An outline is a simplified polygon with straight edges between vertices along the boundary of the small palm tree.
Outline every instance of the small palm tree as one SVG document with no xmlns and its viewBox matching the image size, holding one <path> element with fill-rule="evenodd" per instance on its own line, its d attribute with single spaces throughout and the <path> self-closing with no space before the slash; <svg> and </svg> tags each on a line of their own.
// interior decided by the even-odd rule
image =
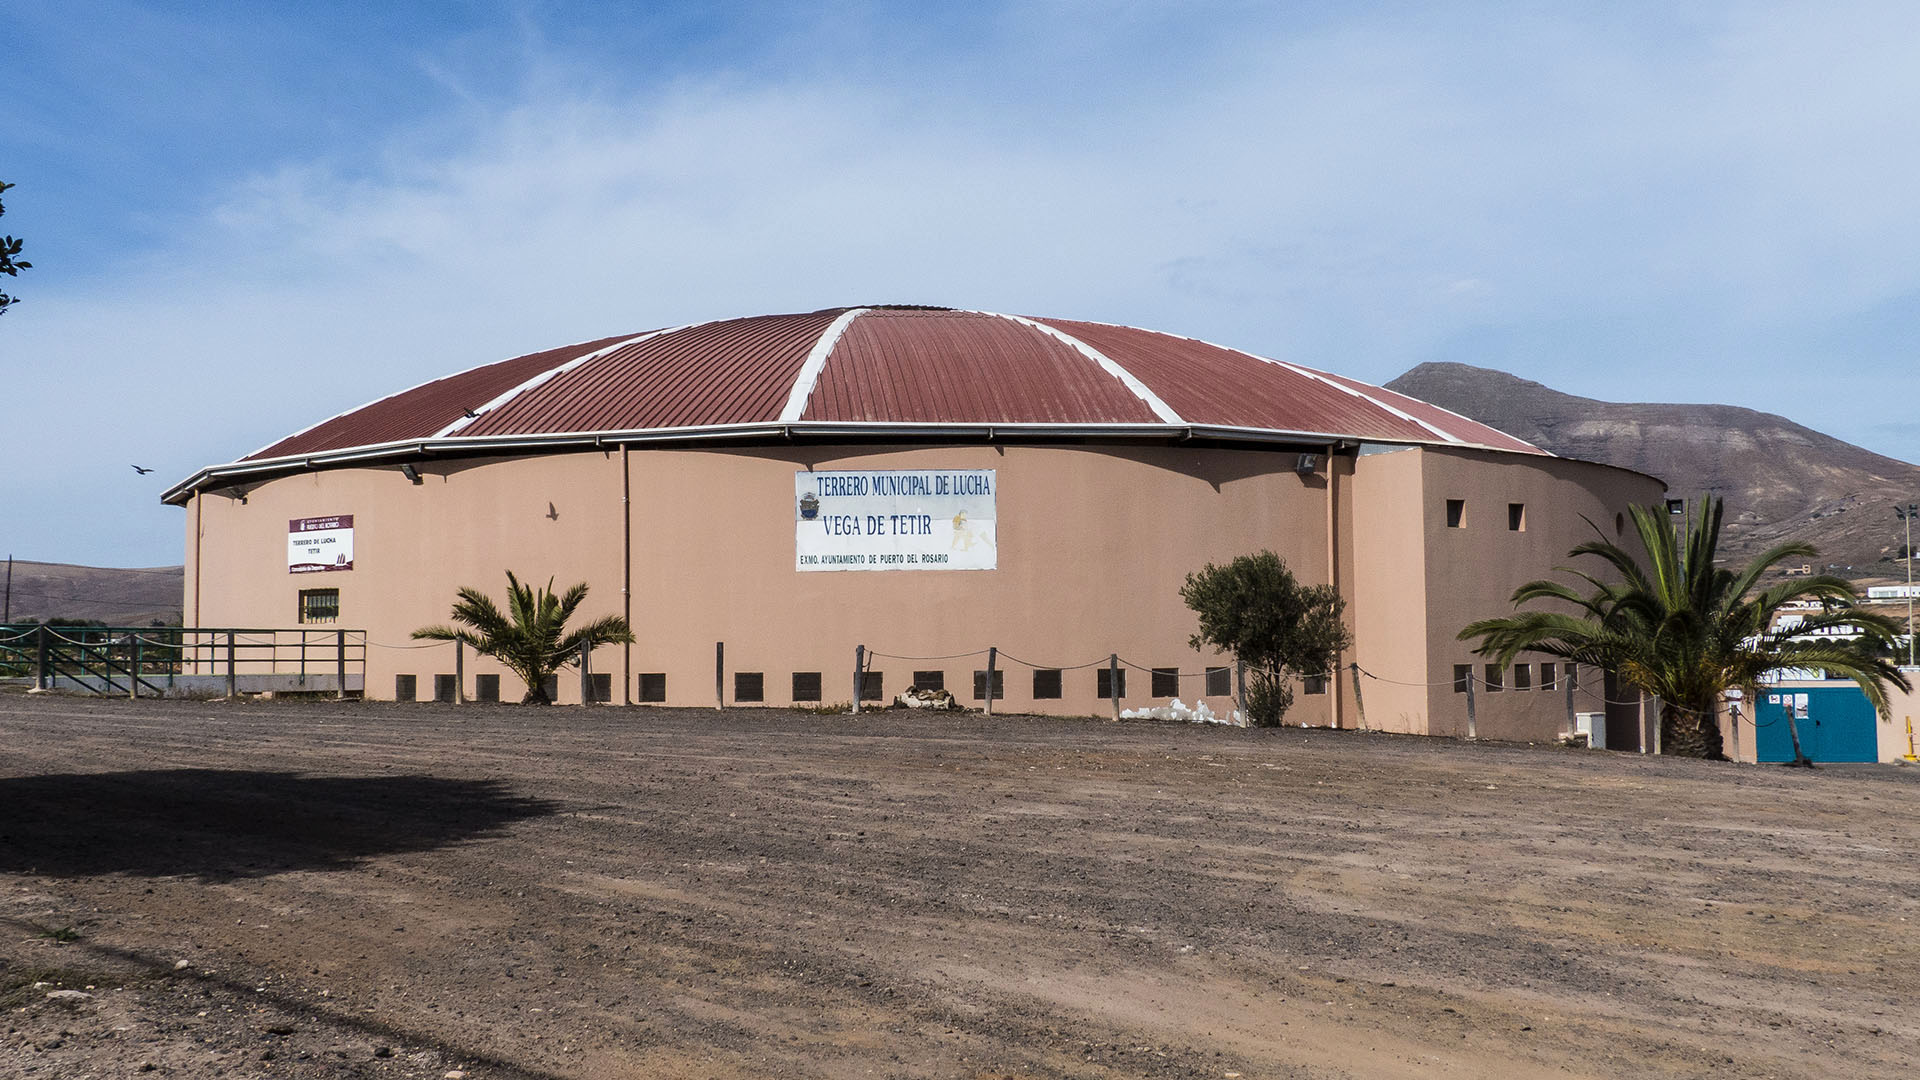
<svg viewBox="0 0 1920 1080">
<path fill-rule="evenodd" d="M 1572 607 L 1573 612 L 1534 610 L 1473 622 L 1459 633 L 1460 640 L 1480 639 L 1476 652 L 1506 666 L 1522 652 L 1562 658 L 1612 671 L 1626 684 L 1660 699 L 1662 748 L 1671 754 L 1725 760 L 1716 711 L 1727 690 L 1740 687 L 1750 698 L 1764 675 L 1783 669 L 1819 669 L 1857 683 L 1885 720 L 1890 712 L 1884 684 L 1910 689 L 1906 679 L 1887 657 L 1901 629 L 1892 619 L 1859 609 L 1852 584 L 1833 576 L 1795 577 L 1756 592 L 1759 579 L 1783 560 L 1811 558 L 1817 551 L 1807 542 L 1786 542 L 1763 552 L 1737 573 L 1714 565 L 1722 517 L 1722 501 L 1710 496 L 1699 503 L 1683 547 L 1677 541 L 1671 515 L 1661 507 L 1632 507 L 1634 525 L 1648 557 L 1645 565 L 1632 553 L 1602 537 L 1574 548 L 1571 557 L 1594 555 L 1609 564 L 1620 580 L 1614 583 L 1565 567 L 1592 590 L 1584 595 L 1569 585 L 1543 580 L 1521 586 L 1512 597 L 1515 607 L 1538 599 Z M 1775 614 L 1796 600 L 1819 603 L 1794 626 L 1776 627 Z M 1823 630 L 1845 632 L 1850 627 L 1857 637 L 1796 640 Z"/>
<path fill-rule="evenodd" d="M 548 679 L 577 658 L 581 649 L 635 641 L 628 622 L 621 616 L 607 616 L 567 633 L 564 627 L 589 592 L 586 583 L 577 584 L 558 597 L 552 591 L 552 580 L 537 592 L 509 571 L 508 613 L 503 614 L 491 599 L 473 587 L 460 587 L 450 617 L 465 627 L 437 625 L 414 630 L 412 638 L 463 642 L 480 654 L 496 658 L 528 686 L 521 703 L 551 704 L 544 687 Z"/>
</svg>

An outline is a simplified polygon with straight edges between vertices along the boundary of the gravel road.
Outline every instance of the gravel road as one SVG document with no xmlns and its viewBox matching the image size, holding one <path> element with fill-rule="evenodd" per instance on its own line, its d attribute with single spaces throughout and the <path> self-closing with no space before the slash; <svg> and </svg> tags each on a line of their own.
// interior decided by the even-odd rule
<svg viewBox="0 0 1920 1080">
<path fill-rule="evenodd" d="M 12 1077 L 1066 1077 L 1910 1077 L 1920 1061 L 1920 770 L 1887 766 L 1792 771 L 1535 747 L 1295 729 L 1255 731 L 1089 720 L 963 716 L 294 702 L 131 702 L 0 694 L 0 1075 Z"/>
</svg>

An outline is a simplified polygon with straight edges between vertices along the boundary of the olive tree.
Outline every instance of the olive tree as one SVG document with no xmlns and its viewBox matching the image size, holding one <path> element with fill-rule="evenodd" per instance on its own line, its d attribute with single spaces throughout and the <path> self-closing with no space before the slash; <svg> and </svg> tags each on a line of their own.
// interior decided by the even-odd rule
<svg viewBox="0 0 1920 1080">
<path fill-rule="evenodd" d="M 1352 645 L 1352 635 L 1343 621 L 1345 602 L 1332 585 L 1302 586 L 1276 553 L 1264 551 L 1237 557 L 1223 567 L 1212 564 L 1188 575 L 1180 596 L 1199 618 L 1199 630 L 1191 638 L 1192 647 L 1211 646 L 1231 654 L 1247 666 L 1249 681 L 1244 707 L 1252 724 L 1277 725 L 1293 701 L 1292 680 L 1331 674 L 1339 653 Z"/>
</svg>

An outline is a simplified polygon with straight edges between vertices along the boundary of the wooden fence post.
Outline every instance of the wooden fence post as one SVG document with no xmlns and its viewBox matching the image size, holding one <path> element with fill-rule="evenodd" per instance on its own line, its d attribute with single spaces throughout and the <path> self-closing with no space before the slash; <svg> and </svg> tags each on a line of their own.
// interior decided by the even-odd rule
<svg viewBox="0 0 1920 1080">
<path fill-rule="evenodd" d="M 985 712 L 988 717 L 993 714 L 994 688 L 994 678 L 997 666 L 997 647 L 989 646 L 984 695 L 985 699 Z"/>
<path fill-rule="evenodd" d="M 715 678 L 716 700 L 716 710 L 724 710 L 725 706 L 724 678 L 725 670 L 724 642 L 716 642 Z"/>
<path fill-rule="evenodd" d="M 1109 688 L 1112 706 L 1113 720 L 1117 722 L 1120 718 L 1119 665 L 1116 653 L 1110 654 L 1109 665 Z"/>
<path fill-rule="evenodd" d="M 853 681 L 853 695 L 851 713 L 858 714 L 861 710 L 861 699 L 864 679 L 865 649 L 864 645 L 856 645 Z"/>
<path fill-rule="evenodd" d="M 1235 690 L 1236 706 L 1241 715 L 1243 723 L 1249 719 L 1246 700 L 1246 666 L 1244 660 L 1235 657 Z"/>
<path fill-rule="evenodd" d="M 347 669 L 346 648 L 346 630 L 336 630 L 336 677 L 337 681 L 336 700 L 343 700 L 347 697 L 346 676 Z"/>
<path fill-rule="evenodd" d="M 455 638 L 455 697 L 454 704 L 459 705 L 465 704 L 464 685 L 464 641 Z"/>
<path fill-rule="evenodd" d="M 590 656 L 591 651 L 588 643 L 583 641 L 580 647 L 578 665 L 580 672 L 580 690 L 581 704 L 585 706 L 592 703 Z"/>
<path fill-rule="evenodd" d="M 1361 686 L 1361 672 L 1356 662 L 1352 662 L 1350 668 L 1356 707 L 1356 714 L 1359 729 L 1363 730 L 1367 729 Z M 1337 678 L 1332 680 L 1334 692 L 1338 693 Z"/>
<path fill-rule="evenodd" d="M 1470 669 L 1466 676 L 1467 732 L 1467 738 L 1472 739 L 1477 739 L 1475 698 L 1474 685 L 1476 676 Z"/>
<path fill-rule="evenodd" d="M 227 697 L 231 699 L 237 695 L 236 654 L 235 632 L 230 630 L 226 632 L 227 660 Z"/>
<path fill-rule="evenodd" d="M 44 690 L 50 689 L 50 684 L 48 671 L 49 651 L 48 629 L 43 623 L 37 631 L 36 688 Z"/>
</svg>

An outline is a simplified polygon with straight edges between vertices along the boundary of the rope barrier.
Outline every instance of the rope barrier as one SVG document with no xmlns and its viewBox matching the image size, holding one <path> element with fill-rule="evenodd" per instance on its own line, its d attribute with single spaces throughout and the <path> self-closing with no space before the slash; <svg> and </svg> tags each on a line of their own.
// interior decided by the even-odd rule
<svg viewBox="0 0 1920 1080">
<path fill-rule="evenodd" d="M 876 650 L 868 649 L 867 656 L 915 662 L 922 662 L 966 658 L 986 655 L 989 650 L 982 649 L 971 652 L 938 656 L 911 656 L 881 653 Z"/>
</svg>

